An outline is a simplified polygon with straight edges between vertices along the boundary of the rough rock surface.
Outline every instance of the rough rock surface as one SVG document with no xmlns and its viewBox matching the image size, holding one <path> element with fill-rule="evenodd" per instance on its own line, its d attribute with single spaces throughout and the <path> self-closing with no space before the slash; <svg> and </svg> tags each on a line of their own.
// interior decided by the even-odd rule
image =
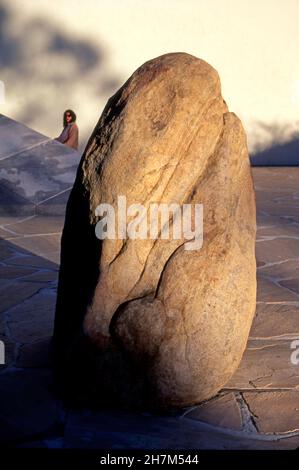
<svg viewBox="0 0 299 470">
<path fill-rule="evenodd" d="M 241 122 L 228 108 L 222 97 L 219 77 L 216 71 L 204 61 L 184 53 L 172 53 L 144 63 L 108 102 L 84 152 L 68 204 L 62 239 L 61 263 L 54 335 L 54 353 L 57 382 L 67 384 L 70 393 L 86 396 L 92 390 L 95 396 L 134 402 L 144 397 L 163 406 L 186 406 L 208 399 L 224 386 L 238 367 L 245 348 L 255 310 L 256 298 L 256 271 L 255 248 L 256 222 L 255 197 L 245 135 Z M 186 239 L 120 239 L 100 241 L 95 235 L 96 207 L 101 203 L 111 203 L 117 210 L 117 197 L 125 194 L 128 205 L 141 202 L 147 209 L 151 203 L 203 204 L 203 246 L 197 250 L 185 250 Z"/>
</svg>

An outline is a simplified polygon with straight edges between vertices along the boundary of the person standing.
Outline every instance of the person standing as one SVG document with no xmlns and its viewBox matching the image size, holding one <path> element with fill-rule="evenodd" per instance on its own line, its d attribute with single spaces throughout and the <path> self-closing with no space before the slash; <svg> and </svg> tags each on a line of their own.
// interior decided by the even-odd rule
<svg viewBox="0 0 299 470">
<path fill-rule="evenodd" d="M 76 123 L 76 113 L 72 110 L 69 109 L 64 112 L 63 117 L 63 130 L 59 136 L 54 139 L 65 145 L 76 150 L 78 149 L 78 138 L 79 132 L 78 127 Z"/>
</svg>

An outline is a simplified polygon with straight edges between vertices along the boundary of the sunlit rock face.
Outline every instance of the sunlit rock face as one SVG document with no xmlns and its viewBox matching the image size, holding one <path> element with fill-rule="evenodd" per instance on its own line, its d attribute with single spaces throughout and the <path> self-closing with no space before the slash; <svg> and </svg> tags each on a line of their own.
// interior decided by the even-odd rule
<svg viewBox="0 0 299 470">
<path fill-rule="evenodd" d="M 256 272 L 255 249 L 256 221 L 255 197 L 244 129 L 236 115 L 230 112 L 222 97 L 218 72 L 204 61 L 184 53 L 171 53 L 154 59 L 142 65 L 108 102 L 84 152 L 68 205 L 62 241 L 62 253 L 54 338 L 57 380 L 67 382 L 72 393 L 87 393 L 88 387 L 99 400 L 119 400 L 125 403 L 149 402 L 163 406 L 186 406 L 206 400 L 216 394 L 230 378 L 239 364 L 244 351 L 255 310 L 256 296 Z M 100 240 L 95 236 L 100 204 L 109 203 L 118 215 L 119 196 L 125 196 L 127 207 L 138 202 L 148 210 L 153 203 L 188 205 L 203 204 L 203 243 L 196 247 L 183 231 L 179 237 L 134 239 L 118 230 L 121 223 L 117 218 L 115 239 Z M 193 229 L 196 220 L 193 214 Z"/>
</svg>

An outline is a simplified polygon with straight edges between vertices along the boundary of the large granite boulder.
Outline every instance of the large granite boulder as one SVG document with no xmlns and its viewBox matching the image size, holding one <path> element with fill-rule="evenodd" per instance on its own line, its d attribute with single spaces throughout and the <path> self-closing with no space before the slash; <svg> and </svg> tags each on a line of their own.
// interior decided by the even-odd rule
<svg viewBox="0 0 299 470">
<path fill-rule="evenodd" d="M 245 348 L 255 310 L 256 296 L 256 272 L 255 249 L 256 222 L 255 197 L 244 129 L 238 117 L 229 111 L 222 97 L 218 73 L 205 61 L 184 53 L 170 53 L 143 64 L 108 102 L 84 152 L 68 204 L 62 240 L 62 252 L 54 337 L 54 346 L 57 381 L 68 383 L 68 393 L 88 394 L 91 390 L 99 398 L 135 402 L 144 399 L 163 406 L 186 406 L 206 400 L 218 392 L 230 378 L 238 366 Z M 134 239 L 119 229 L 121 222 L 117 220 L 115 239 L 99 240 L 94 232 L 100 219 L 98 206 L 106 202 L 119 211 L 120 196 L 125 196 L 127 207 L 134 203 L 141 204 L 148 210 L 152 203 L 203 205 L 203 243 L 194 247 L 186 236 L 162 238 L 160 231 L 156 238 Z M 193 229 L 196 221 L 193 214 Z"/>
</svg>

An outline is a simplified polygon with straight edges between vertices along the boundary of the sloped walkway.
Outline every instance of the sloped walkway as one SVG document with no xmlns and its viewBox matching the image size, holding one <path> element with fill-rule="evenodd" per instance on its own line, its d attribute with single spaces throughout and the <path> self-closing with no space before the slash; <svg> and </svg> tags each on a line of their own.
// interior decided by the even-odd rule
<svg viewBox="0 0 299 470">
<path fill-rule="evenodd" d="M 65 205 L 74 180 L 74 176 L 80 159 L 79 153 L 43 135 L 38 133 L 19 123 L 0 114 L 0 215 L 30 215 L 39 214 L 64 215 Z"/>
<path fill-rule="evenodd" d="M 256 191 L 258 231 L 256 249 L 258 268 L 258 287 L 257 312 L 246 351 L 238 371 L 218 396 L 204 404 L 167 415 L 159 415 L 102 410 L 97 411 L 65 409 L 52 395 L 48 351 L 53 325 L 59 262 L 60 238 L 64 216 L 56 214 L 65 209 L 62 202 L 58 211 L 55 203 L 49 211 L 37 210 L 39 202 L 68 190 L 64 184 L 65 166 L 57 156 L 55 181 L 49 176 L 52 186 L 47 193 L 29 193 L 26 188 L 31 188 L 30 157 L 28 161 L 26 177 L 22 182 L 9 176 L 11 185 L 5 182 L 6 194 L 17 194 L 30 203 L 32 212 L 28 211 L 28 203 L 20 205 L 10 214 L 8 209 L 9 199 L 3 204 L 0 219 L 0 338 L 5 344 L 6 364 L 0 367 L 0 440 L 2 444 L 25 447 L 180 449 L 290 449 L 299 447 L 299 365 L 293 364 L 291 358 L 293 341 L 299 338 L 299 168 L 256 167 L 252 169 Z M 19 125 L 10 135 L 21 135 L 15 140 L 8 136 L 4 141 L 1 134 L 6 118 L 0 117 L 0 151 L 5 163 L 0 160 L 0 188 L 3 188 L 1 177 L 9 175 L 7 163 L 15 155 L 28 157 L 33 145 L 43 153 L 36 153 L 37 159 L 46 155 L 44 145 L 54 145 L 49 140 L 47 144 L 32 131 Z M 67 185 L 72 184 L 76 165 L 67 164 Z M 9 138 L 15 143 L 13 149 L 7 144 Z M 37 181 L 41 170 L 32 176 Z M 60 151 L 63 146 L 53 143 Z"/>
</svg>

